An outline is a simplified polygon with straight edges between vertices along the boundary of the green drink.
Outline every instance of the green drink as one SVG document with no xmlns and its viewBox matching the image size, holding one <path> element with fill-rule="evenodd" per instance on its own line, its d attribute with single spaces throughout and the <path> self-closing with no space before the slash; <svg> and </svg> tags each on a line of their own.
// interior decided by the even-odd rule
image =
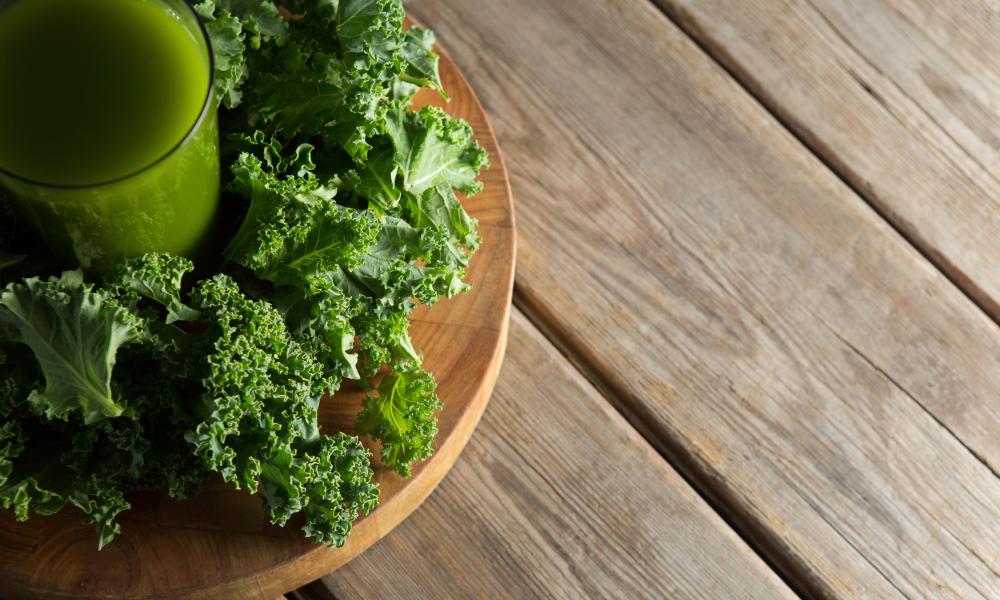
<svg viewBox="0 0 1000 600">
<path fill-rule="evenodd" d="M 211 95 L 213 66 L 210 47 L 196 16 L 182 0 L 0 0 L 0 173 L 0 184 L 56 253 L 65 258 L 75 258 L 85 267 L 109 265 L 122 258 L 156 250 L 189 255 L 203 238 L 216 212 L 219 187 L 218 130 L 215 103 Z"/>
</svg>

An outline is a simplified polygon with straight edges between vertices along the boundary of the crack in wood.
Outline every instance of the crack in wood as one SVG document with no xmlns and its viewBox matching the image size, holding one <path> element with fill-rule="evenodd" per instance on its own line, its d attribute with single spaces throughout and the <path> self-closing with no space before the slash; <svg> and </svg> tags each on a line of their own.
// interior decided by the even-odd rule
<svg viewBox="0 0 1000 600">
<path fill-rule="evenodd" d="M 837 330 L 821 319 L 818 320 L 844 345 L 866 364 L 880 375 L 908 398 L 928 416 L 955 441 L 980 463 L 989 470 L 994 477 L 1000 479 L 1000 475 L 981 454 L 969 446 L 932 412 L 927 408 L 925 404 L 913 394 L 889 373 L 870 358 L 858 347 L 840 334 Z M 991 571 L 996 572 L 991 566 Z"/>
</svg>

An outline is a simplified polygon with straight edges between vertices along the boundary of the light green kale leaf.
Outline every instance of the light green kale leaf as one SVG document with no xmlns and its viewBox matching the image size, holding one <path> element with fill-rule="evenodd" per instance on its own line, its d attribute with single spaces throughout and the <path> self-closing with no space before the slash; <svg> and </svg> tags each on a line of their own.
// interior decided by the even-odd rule
<svg viewBox="0 0 1000 600">
<path fill-rule="evenodd" d="M 134 306 L 140 297 L 152 300 L 166 308 L 167 314 L 165 323 L 169 324 L 179 321 L 197 321 L 200 313 L 184 303 L 181 298 L 182 277 L 194 269 L 194 264 L 187 258 L 161 253 L 152 253 L 123 261 L 117 268 L 107 284 L 109 289 L 131 296 L 130 303 Z"/>
<path fill-rule="evenodd" d="M 435 413 L 443 406 L 435 393 L 435 385 L 433 377 L 425 371 L 417 370 L 391 372 L 384 377 L 373 394 L 368 395 L 356 423 L 358 433 L 371 435 L 382 442 L 381 456 L 384 463 L 407 478 L 411 473 L 411 465 L 414 461 L 429 458 L 433 452 L 433 443 L 438 431 Z"/>
<path fill-rule="evenodd" d="M 394 110 L 389 112 L 386 119 L 386 132 L 390 139 L 395 152 L 395 162 L 400 167 L 403 190 L 419 195 L 436 186 L 445 185 L 471 195 L 482 189 L 482 183 L 478 179 L 480 170 L 489 166 L 488 154 L 473 138 L 473 132 L 468 123 L 450 116 L 439 108 L 430 106 L 414 112 L 400 102 Z"/>
<path fill-rule="evenodd" d="M 437 90 L 445 99 L 449 98 L 442 87 L 439 70 L 439 57 L 433 50 L 436 39 L 433 31 L 412 26 L 407 32 L 403 48 L 403 53 L 407 64 L 406 69 L 401 77 L 402 81 L 412 85 L 414 94 L 419 88 L 429 88 Z"/>
<path fill-rule="evenodd" d="M 6 331 L 5 339 L 29 346 L 41 367 L 45 382 L 44 389 L 33 391 L 29 399 L 30 404 L 50 418 L 63 418 L 78 411 L 87 424 L 122 414 L 123 408 L 112 396 L 111 377 L 117 349 L 136 337 L 136 321 L 126 310 L 109 303 L 107 294 L 84 283 L 80 271 L 66 271 L 61 277 L 44 280 L 33 278 L 10 284 L 0 294 L 0 327 Z"/>
<path fill-rule="evenodd" d="M 465 210 L 452 188 L 447 185 L 438 185 L 418 195 L 412 194 L 407 195 L 407 207 L 408 216 L 414 227 L 421 228 L 434 227 L 448 235 L 449 249 L 457 265 L 466 266 L 468 262 L 468 255 L 479 247 L 480 239 L 477 229 L 478 223 Z"/>
</svg>

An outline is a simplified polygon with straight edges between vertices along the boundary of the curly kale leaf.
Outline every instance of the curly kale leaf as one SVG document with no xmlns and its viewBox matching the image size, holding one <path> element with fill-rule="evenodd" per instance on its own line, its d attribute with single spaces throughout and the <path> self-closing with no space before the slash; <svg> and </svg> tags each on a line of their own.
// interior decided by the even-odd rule
<svg viewBox="0 0 1000 600">
<path fill-rule="evenodd" d="M 424 246 L 412 259 L 418 259 L 428 266 L 427 274 L 439 270 L 438 276 L 449 281 L 447 287 L 433 286 L 439 292 L 450 296 L 466 288 L 461 282 L 469 256 L 479 245 L 476 221 L 469 216 L 455 195 L 455 188 L 470 194 L 478 192 L 482 185 L 477 179 L 480 170 L 489 166 L 487 153 L 472 138 L 472 132 L 468 125 L 430 106 L 415 114 L 401 107 L 387 119 L 389 144 L 374 151 L 372 160 L 345 179 L 345 183 L 355 193 L 365 197 L 377 212 L 397 215 L 404 218 L 410 226 L 423 232 Z"/>
<path fill-rule="evenodd" d="M 248 195 L 246 187 L 248 181 L 253 178 L 262 179 L 264 171 L 276 177 L 293 175 L 308 180 L 314 179 L 316 166 L 313 160 L 314 145 L 307 143 L 298 144 L 291 152 L 287 152 L 281 140 L 275 136 L 269 136 L 260 129 L 248 134 L 235 134 L 229 137 L 242 149 L 258 158 L 259 164 L 248 162 L 252 157 L 240 155 L 232 167 L 235 176 L 242 177 L 242 181 L 237 182 L 235 186 L 243 186 L 242 191 Z"/>
<path fill-rule="evenodd" d="M 252 49 L 259 49 L 263 43 L 273 42 L 281 46 L 287 41 L 289 36 L 288 25 L 282 17 L 276 4 L 268 0 L 215 0 L 218 9 L 224 14 L 232 14 L 239 19 Z"/>
<path fill-rule="evenodd" d="M 370 481 L 369 456 L 356 439 L 342 434 L 336 437 L 319 436 L 317 404 L 326 391 L 335 389 L 337 381 L 326 377 L 316 358 L 291 337 L 281 314 L 267 302 L 247 299 L 231 279 L 220 275 L 201 283 L 193 292 L 193 301 L 209 330 L 203 335 L 210 340 L 201 409 L 202 421 L 184 436 L 207 467 L 241 489 L 260 490 L 265 509 L 275 524 L 283 525 L 292 514 L 305 511 L 307 534 L 325 543 L 342 544 L 359 512 L 369 512 L 377 500 L 377 489 Z"/>
<path fill-rule="evenodd" d="M 315 406 L 328 384 L 321 380 L 321 370 L 314 359 L 291 340 L 281 315 L 269 303 L 246 298 L 232 279 L 219 275 L 202 283 L 193 291 L 193 301 L 209 329 L 204 335 L 206 347 L 201 414 L 204 420 L 186 437 L 210 468 L 241 488 L 256 489 L 261 467 L 258 457 L 293 441 L 299 431 L 310 428 L 310 416 L 315 416 Z M 288 429 L 288 423 L 273 422 L 280 410 L 283 418 L 301 421 L 301 425 Z M 241 438 L 253 443 L 241 447 Z"/>
<path fill-rule="evenodd" d="M 356 263 L 365 249 L 372 244 L 378 229 L 378 223 L 366 212 L 341 206 L 334 201 L 335 187 L 319 185 L 315 179 L 298 176 L 279 177 L 265 170 L 261 159 L 249 154 L 243 154 L 234 167 L 235 180 L 232 188 L 251 197 L 251 204 L 246 220 L 226 251 L 226 257 L 252 270 L 261 278 L 285 284 L 303 281 L 310 274 Z"/>
<path fill-rule="evenodd" d="M 120 527 L 114 518 L 129 507 L 123 496 L 120 478 L 130 461 L 119 447 L 120 440 L 105 437 L 113 421 L 104 421 L 96 426 L 82 429 L 68 427 L 58 431 L 45 431 L 37 420 L 8 421 L 0 429 L 0 506 L 12 510 L 17 520 L 26 520 L 31 511 L 44 516 L 54 514 L 70 504 L 81 510 L 83 521 L 96 527 L 99 548 L 107 545 L 120 531 Z"/>
<path fill-rule="evenodd" d="M 354 159 L 362 162 L 367 159 L 370 138 L 383 132 L 385 114 L 398 82 L 408 67 L 405 53 L 406 37 L 402 27 L 404 13 L 400 0 L 344 0 L 336 3 L 323 0 L 300 0 L 283 3 L 288 13 L 304 17 L 288 21 L 291 42 L 280 48 L 266 48 L 258 55 L 250 56 L 252 76 L 248 91 L 247 106 L 250 120 L 271 132 L 289 136 L 304 134 L 320 137 L 344 150 Z"/>
<path fill-rule="evenodd" d="M 338 378 L 359 379 L 357 354 L 353 353 L 356 333 L 350 321 L 350 314 L 358 307 L 327 278 L 320 275 L 310 275 L 302 287 L 280 287 L 272 297 L 273 303 L 284 315 L 292 334 L 318 357 L 331 377 Z"/>
<path fill-rule="evenodd" d="M 468 288 L 463 282 L 467 257 L 463 252 L 453 254 L 446 234 L 437 228 L 415 228 L 403 219 L 385 215 L 381 220 L 383 226 L 375 244 L 371 246 L 358 265 L 345 276 L 345 290 L 360 289 L 367 295 L 371 310 L 381 317 L 396 312 L 408 314 L 417 301 L 432 305 L 441 294 L 450 297 Z"/>
<path fill-rule="evenodd" d="M 477 249 L 481 241 L 478 232 L 478 223 L 464 209 L 453 190 L 446 185 L 439 185 L 419 195 L 407 194 L 406 200 L 405 214 L 413 225 L 418 228 L 436 231 L 438 239 L 444 239 L 444 249 L 440 256 L 441 262 L 451 268 L 459 275 L 459 281 L 453 281 L 446 293 L 449 297 L 467 288 L 460 281 L 464 276 L 464 269 L 468 266 L 470 255 Z"/>
<path fill-rule="evenodd" d="M 245 58 L 246 47 L 244 42 L 245 38 L 240 20 L 229 12 L 217 9 L 216 5 L 212 0 L 208 0 L 194 6 L 201 18 L 212 44 L 215 63 L 214 81 L 216 101 L 228 108 L 233 108 L 239 105 L 242 99 L 241 87 L 248 74 Z"/>
<path fill-rule="evenodd" d="M 0 486 L 0 503 L 4 508 L 13 510 L 16 518 L 22 521 L 27 519 L 30 511 L 45 516 L 57 513 L 69 504 L 81 510 L 83 523 L 94 525 L 99 549 L 111 542 L 121 531 L 121 525 L 115 522 L 117 515 L 131 507 L 114 484 L 94 477 L 77 481 L 66 495 L 46 488 L 47 480 L 54 480 L 61 476 L 68 476 L 68 470 L 61 469 L 55 472 L 49 470 L 40 475 L 43 479 L 32 477 L 21 479 L 18 483 L 8 486 Z"/>
<path fill-rule="evenodd" d="M 132 306 L 138 303 L 140 297 L 152 300 L 166 308 L 167 312 L 166 323 L 170 324 L 179 321 L 195 321 L 200 317 L 199 313 L 184 303 L 181 297 L 182 277 L 194 269 L 194 264 L 187 258 L 161 253 L 152 253 L 124 261 L 119 265 L 107 284 L 110 290 L 119 290 L 121 295 L 125 296 Z"/>
<path fill-rule="evenodd" d="M 0 490 L 4 487 L 9 479 L 13 470 L 13 462 L 24 450 L 26 438 L 18 422 L 12 420 L 0 425 Z"/>
<path fill-rule="evenodd" d="M 193 6 L 203 22 L 212 44 L 215 62 L 215 95 L 218 102 L 228 108 L 239 106 L 243 98 L 242 87 L 249 74 L 246 54 L 248 49 L 257 50 L 265 43 L 283 44 L 288 39 L 288 28 L 273 2 L 257 0 L 206 0 Z"/>
<path fill-rule="evenodd" d="M 136 336 L 136 322 L 128 312 L 107 302 L 109 295 L 83 282 L 80 271 L 69 271 L 60 277 L 47 280 L 32 278 L 8 285 L 0 295 L 0 327 L 6 330 L 5 339 L 27 345 L 32 350 L 44 374 L 45 389 L 33 391 L 29 399 L 31 404 L 51 418 L 64 418 L 71 412 L 80 412 L 88 424 L 122 414 L 123 408 L 113 397 L 111 386 L 112 369 L 118 349 Z"/>
<path fill-rule="evenodd" d="M 356 61 L 363 61 L 367 64 L 388 58 L 388 50 L 395 49 L 401 37 L 404 14 L 402 3 L 398 0 L 342 0 L 337 8 L 334 22 L 336 29 L 336 35 L 345 53 Z M 328 18 L 333 17 L 335 13 L 328 13 Z"/>
<path fill-rule="evenodd" d="M 371 435 L 382 443 L 381 457 L 385 464 L 407 477 L 411 474 L 411 465 L 414 461 L 428 458 L 433 452 L 433 442 L 438 430 L 435 413 L 443 406 L 435 393 L 435 382 L 431 375 L 421 370 L 391 372 L 385 376 L 374 393 L 366 398 L 362 412 L 358 416 L 356 426 L 358 433 Z"/>
</svg>

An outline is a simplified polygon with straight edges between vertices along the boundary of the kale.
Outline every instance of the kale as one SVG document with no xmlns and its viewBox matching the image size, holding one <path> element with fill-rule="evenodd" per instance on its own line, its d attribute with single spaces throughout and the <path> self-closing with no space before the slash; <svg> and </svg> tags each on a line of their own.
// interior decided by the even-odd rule
<svg viewBox="0 0 1000 600">
<path fill-rule="evenodd" d="M 409 334 L 409 315 L 415 306 L 466 291 L 465 270 L 480 241 L 475 221 L 463 209 L 455 190 L 471 196 L 483 187 L 476 177 L 489 164 L 469 125 L 436 108 L 410 109 L 413 94 L 425 87 L 443 94 L 432 32 L 404 26 L 401 0 L 207 0 L 193 5 L 210 34 L 215 56 L 215 82 L 224 138 L 231 143 L 226 188 L 246 209 L 241 225 L 225 250 L 222 272 L 210 273 L 187 258 L 156 253 L 129 259 L 96 280 L 78 270 L 47 277 L 23 277 L 23 268 L 59 272 L 25 252 L 11 206 L 0 202 L 0 350 L 0 504 L 22 519 L 75 506 L 95 529 L 101 547 L 121 531 L 114 518 L 129 507 L 126 493 L 163 488 L 179 500 L 195 495 L 206 478 L 216 475 L 236 488 L 258 494 L 269 519 L 279 526 L 301 513 L 304 534 L 324 544 L 343 545 L 357 516 L 372 511 L 378 500 L 369 451 L 358 437 L 342 432 L 320 433 L 317 407 L 348 378 L 369 390 L 354 429 L 379 444 L 382 463 L 408 477 L 414 462 L 431 457 L 441 402 Z"/>
</svg>

